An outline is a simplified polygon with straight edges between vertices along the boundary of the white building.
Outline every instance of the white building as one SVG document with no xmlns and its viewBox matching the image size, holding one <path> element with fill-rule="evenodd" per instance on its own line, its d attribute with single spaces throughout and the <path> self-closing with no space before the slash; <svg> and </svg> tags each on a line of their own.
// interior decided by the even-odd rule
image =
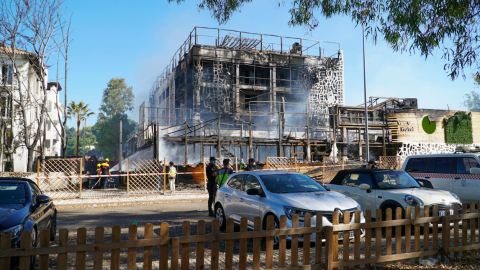
<svg viewBox="0 0 480 270">
<path fill-rule="evenodd" d="M 17 49 L 15 58 L 16 72 L 19 74 L 20 80 L 14 75 L 14 66 L 12 60 L 12 50 L 8 47 L 0 47 L 1 80 L 0 85 L 0 109 L 1 113 L 0 132 L 1 147 L 0 152 L 0 171 L 7 170 L 17 172 L 27 172 L 28 151 L 25 145 L 25 135 L 24 120 L 29 128 L 27 134 L 31 143 L 33 141 L 33 137 L 37 134 L 44 97 L 44 93 L 42 89 L 42 82 L 32 61 L 35 61 L 35 55 L 29 52 L 23 50 Z M 45 156 L 51 156 L 60 155 L 60 136 L 56 135 L 56 131 L 54 126 L 60 126 L 57 110 L 55 104 L 57 100 L 56 90 L 56 83 L 47 93 L 47 110 L 53 122 L 46 115 L 46 149 Z M 44 138 L 42 129 L 40 132 L 40 138 L 35 146 L 34 160 L 41 155 L 41 143 Z M 21 112 L 20 102 L 24 103 L 27 112 L 24 119 Z M 60 107 L 60 117 L 63 118 L 63 106 Z M 48 81 L 48 70 L 45 69 L 46 76 L 45 81 Z M 21 101 L 20 89 L 22 92 L 22 99 Z"/>
</svg>

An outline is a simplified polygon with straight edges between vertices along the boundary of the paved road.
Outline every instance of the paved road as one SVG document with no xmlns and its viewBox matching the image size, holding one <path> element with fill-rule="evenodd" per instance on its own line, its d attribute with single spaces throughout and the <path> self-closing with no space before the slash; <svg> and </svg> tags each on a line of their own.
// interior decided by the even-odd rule
<svg viewBox="0 0 480 270">
<path fill-rule="evenodd" d="M 174 202 L 166 204 L 158 204 L 136 205 L 114 207 L 90 206 L 78 209 L 60 209 L 57 216 L 58 229 L 66 228 L 70 231 L 74 231 L 81 227 L 85 227 L 89 231 L 98 226 L 105 227 L 112 227 L 119 224 L 122 228 L 126 228 L 135 221 L 139 227 L 143 227 L 148 223 L 152 223 L 154 228 L 158 228 L 162 222 L 168 222 L 171 227 L 181 226 L 183 221 L 189 221 L 195 224 L 198 220 L 205 219 L 207 222 L 213 220 L 208 215 L 207 202 L 202 200 L 191 202 Z"/>
</svg>

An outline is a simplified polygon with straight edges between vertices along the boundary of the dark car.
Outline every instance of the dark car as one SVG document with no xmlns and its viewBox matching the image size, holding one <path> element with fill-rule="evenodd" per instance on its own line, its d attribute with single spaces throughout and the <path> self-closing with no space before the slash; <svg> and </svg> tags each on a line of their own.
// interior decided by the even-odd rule
<svg viewBox="0 0 480 270">
<path fill-rule="evenodd" d="M 36 184 L 31 180 L 19 178 L 0 178 L 0 235 L 5 232 L 10 232 L 12 237 L 12 248 L 19 248 L 21 235 L 22 231 L 31 231 L 32 246 L 38 246 L 39 240 L 39 233 L 43 230 L 50 230 L 50 240 L 53 241 L 56 235 L 56 217 L 57 211 L 53 203 L 48 196 L 44 195 Z M 11 264 L 12 268 L 18 267 L 19 258 L 11 258 Z M 32 257 L 32 262 L 36 259 Z M 33 265 L 31 262 L 31 268 Z"/>
</svg>

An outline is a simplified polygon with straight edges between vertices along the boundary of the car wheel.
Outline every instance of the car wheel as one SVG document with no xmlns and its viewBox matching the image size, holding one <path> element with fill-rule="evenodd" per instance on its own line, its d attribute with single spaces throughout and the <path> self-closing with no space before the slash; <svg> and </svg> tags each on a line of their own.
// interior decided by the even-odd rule
<svg viewBox="0 0 480 270">
<path fill-rule="evenodd" d="M 31 237 L 31 246 L 33 247 L 37 247 L 38 243 L 37 235 L 36 230 L 35 228 L 32 228 Z M 38 256 L 34 256 L 36 255 L 30 257 L 30 268 L 31 270 L 35 269 L 35 265 L 37 257 Z"/>
<path fill-rule="evenodd" d="M 57 223 L 56 214 L 54 214 L 54 215 L 51 226 L 50 227 L 50 241 L 54 241 L 56 237 L 56 233 Z"/>
<path fill-rule="evenodd" d="M 266 221 L 268 217 L 270 215 L 274 217 L 274 228 L 275 230 L 279 229 L 279 222 L 276 216 L 270 214 L 266 216 L 265 217 L 264 230 L 266 230 Z M 279 247 L 279 243 L 280 237 L 278 236 L 274 236 L 273 239 L 273 245 L 274 249 L 278 249 Z"/>
<path fill-rule="evenodd" d="M 215 218 L 219 220 L 220 230 L 225 230 L 226 228 L 226 223 L 225 214 L 223 209 L 221 205 L 216 205 L 215 210 Z"/>
</svg>

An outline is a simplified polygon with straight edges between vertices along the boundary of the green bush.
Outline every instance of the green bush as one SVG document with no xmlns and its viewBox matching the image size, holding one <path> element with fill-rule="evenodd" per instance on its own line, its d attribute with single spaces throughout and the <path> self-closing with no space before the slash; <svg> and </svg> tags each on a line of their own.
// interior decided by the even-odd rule
<svg viewBox="0 0 480 270">
<path fill-rule="evenodd" d="M 446 143 L 461 144 L 473 144 L 472 128 L 471 113 L 458 112 L 448 119 L 444 119 L 445 123 L 445 137 Z"/>
</svg>

